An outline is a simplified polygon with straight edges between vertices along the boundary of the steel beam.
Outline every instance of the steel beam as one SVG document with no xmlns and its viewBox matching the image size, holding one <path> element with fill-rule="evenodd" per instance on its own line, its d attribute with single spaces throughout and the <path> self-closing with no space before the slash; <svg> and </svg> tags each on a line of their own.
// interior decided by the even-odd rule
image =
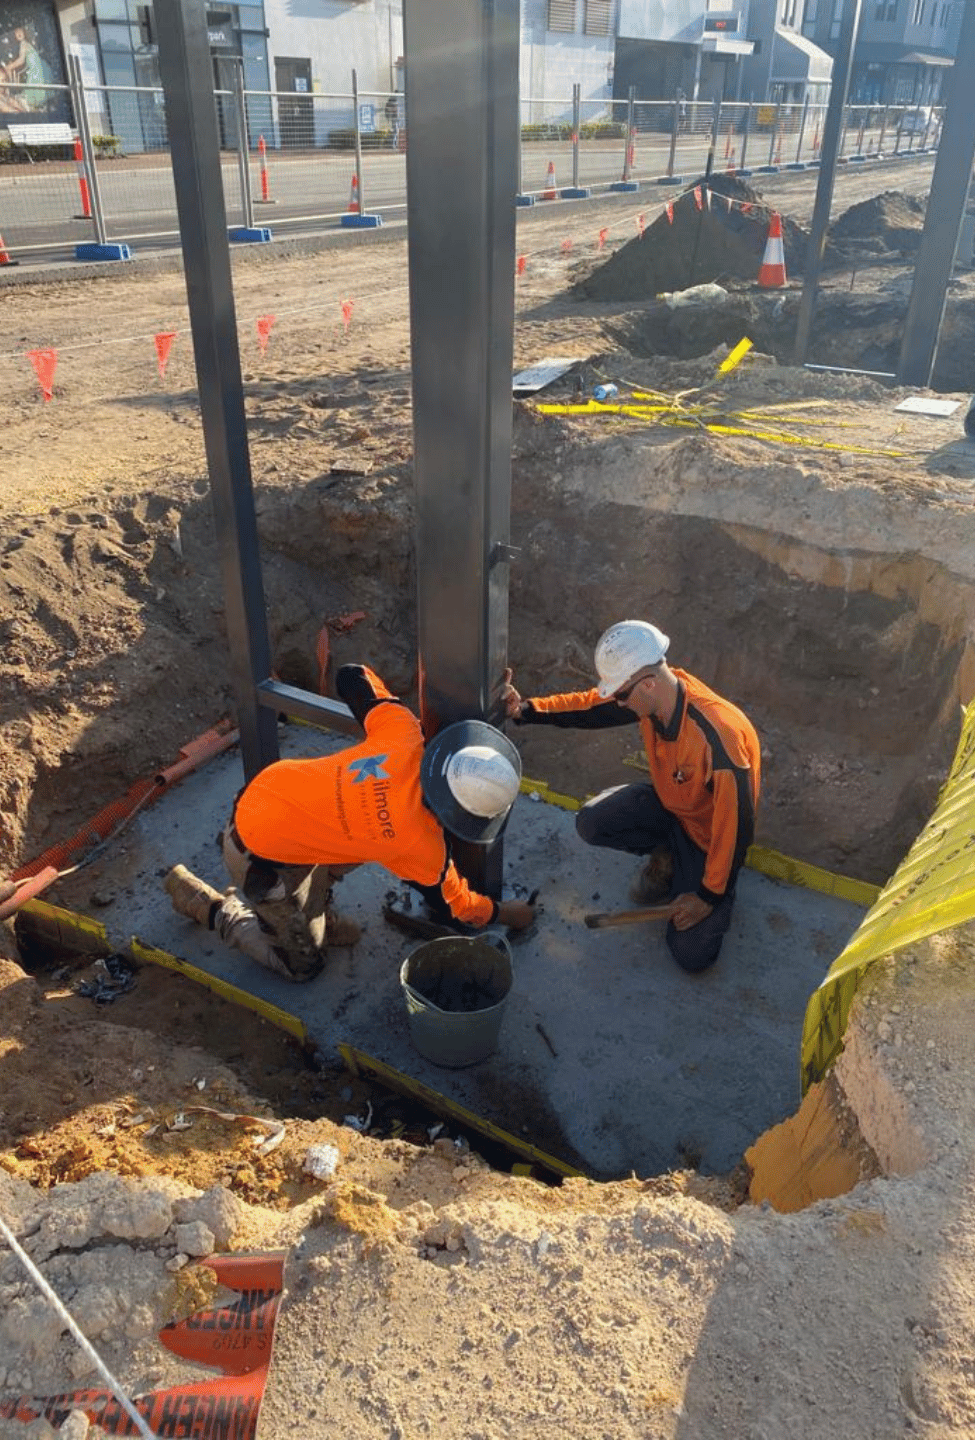
<svg viewBox="0 0 975 1440">
<path fill-rule="evenodd" d="M 411 312 L 418 636 L 421 716 L 427 736 L 460 717 L 499 721 L 498 690 L 507 655 L 514 308 L 515 206 L 518 178 L 519 0 L 404 0 L 407 112 L 410 120 L 407 159 L 409 281 Z M 474 847 L 458 859 L 467 878 L 494 895 L 500 888 L 501 848 L 498 842 L 487 853 Z"/>
<path fill-rule="evenodd" d="M 975 143 L 975 86 L 972 82 L 972 65 L 975 60 L 975 4 L 965 5 L 955 60 L 947 83 L 946 108 L 932 179 L 925 220 L 904 326 L 897 376 L 901 385 L 929 386 L 934 367 L 947 294 L 971 182 Z"/>
</svg>

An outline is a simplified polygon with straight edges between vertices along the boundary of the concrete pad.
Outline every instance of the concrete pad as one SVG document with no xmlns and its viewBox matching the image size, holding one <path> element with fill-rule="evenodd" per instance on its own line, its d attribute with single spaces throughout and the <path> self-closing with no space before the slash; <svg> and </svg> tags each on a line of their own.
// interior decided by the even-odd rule
<svg viewBox="0 0 975 1440">
<path fill-rule="evenodd" d="M 308 985 L 294 986 L 224 947 L 216 937 L 173 912 L 161 881 L 172 864 L 180 861 L 221 890 L 228 884 L 216 838 L 243 781 L 239 757 L 231 752 L 208 764 L 135 818 L 114 852 L 86 871 L 88 894 L 101 892 L 98 914 L 117 947 L 135 936 L 300 1017 L 326 1057 L 344 1040 L 593 1177 L 644 1176 L 694 1164 L 705 1173 L 727 1172 L 762 1131 L 793 1113 L 799 1102 L 799 1042 L 806 1001 L 864 915 L 857 905 L 744 871 L 731 928 L 716 967 L 700 976 L 687 976 L 669 958 L 661 923 L 589 931 L 582 921 L 587 911 L 632 909 L 626 892 L 639 863 L 627 856 L 591 849 L 577 839 L 572 812 L 523 794 L 517 801 L 505 838 L 506 894 L 524 896 L 537 885 L 543 910 L 536 932 L 512 947 L 515 975 L 496 1054 L 466 1069 L 445 1069 L 422 1059 L 412 1044 L 399 971 L 414 942 L 385 922 L 380 911 L 386 896 L 412 894 L 378 865 L 348 875 L 335 892 L 339 910 L 366 927 L 355 949 L 332 951 L 324 974 Z M 296 724 L 281 727 L 282 756 L 325 754 L 342 747 L 343 740 Z"/>
</svg>

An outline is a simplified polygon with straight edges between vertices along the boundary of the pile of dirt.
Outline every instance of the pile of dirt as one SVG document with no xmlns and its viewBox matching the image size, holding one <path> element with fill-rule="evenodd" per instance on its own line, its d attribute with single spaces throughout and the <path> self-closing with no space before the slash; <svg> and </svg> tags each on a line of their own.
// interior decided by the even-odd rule
<svg viewBox="0 0 975 1440">
<path fill-rule="evenodd" d="M 672 200 L 672 221 L 665 212 L 639 236 L 630 241 L 578 285 L 579 293 L 590 299 L 604 301 L 644 300 L 665 292 L 681 290 L 710 281 L 721 282 L 727 278 L 755 281 L 761 264 L 773 210 L 758 191 L 734 175 L 716 174 L 693 183 Z M 800 272 L 805 258 L 808 234 L 785 214 L 781 216 L 786 273 Z"/>
<path fill-rule="evenodd" d="M 916 196 L 901 191 L 887 191 L 847 209 L 829 230 L 831 240 L 840 247 L 878 254 L 893 252 L 911 255 L 919 248 L 926 210 L 926 203 Z"/>
</svg>

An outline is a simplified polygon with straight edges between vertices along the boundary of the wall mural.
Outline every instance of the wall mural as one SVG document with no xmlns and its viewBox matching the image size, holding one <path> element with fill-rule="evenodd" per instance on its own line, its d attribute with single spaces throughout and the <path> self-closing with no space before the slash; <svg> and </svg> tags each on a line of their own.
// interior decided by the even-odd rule
<svg viewBox="0 0 975 1440">
<path fill-rule="evenodd" d="M 71 122 L 71 112 L 67 93 L 49 87 L 66 85 L 63 55 L 54 6 L 41 0 L 0 0 L 0 125 L 61 122 Z"/>
</svg>

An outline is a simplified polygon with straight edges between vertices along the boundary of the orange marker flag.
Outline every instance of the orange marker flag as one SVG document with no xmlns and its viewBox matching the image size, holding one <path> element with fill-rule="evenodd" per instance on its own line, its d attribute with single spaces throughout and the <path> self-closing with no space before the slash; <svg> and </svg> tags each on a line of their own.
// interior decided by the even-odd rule
<svg viewBox="0 0 975 1440">
<path fill-rule="evenodd" d="M 669 201 L 665 206 L 665 212 L 668 218 L 668 222 L 672 225 L 674 221 L 674 205 Z"/>
<path fill-rule="evenodd" d="M 354 300 L 347 299 L 340 302 L 344 331 L 348 332 L 352 317 L 354 308 Z"/>
<path fill-rule="evenodd" d="M 608 226 L 600 229 L 598 235 L 598 249 L 602 250 L 606 242 L 609 232 Z"/>
<path fill-rule="evenodd" d="M 41 387 L 45 402 L 53 399 L 53 383 L 58 357 L 57 349 L 39 349 L 27 352 Z"/>
<path fill-rule="evenodd" d="M 154 337 L 157 359 L 158 371 L 160 378 L 164 377 L 166 366 L 172 345 L 178 332 L 159 332 Z"/>
<path fill-rule="evenodd" d="M 702 190 L 700 186 L 695 186 L 693 192 L 696 208 L 700 211 L 703 207 Z"/>
<path fill-rule="evenodd" d="M 271 329 L 276 321 L 276 316 L 269 314 L 257 318 L 256 323 L 257 334 L 262 355 L 266 352 L 267 344 Z"/>
<path fill-rule="evenodd" d="M 527 260 L 525 255 L 518 255 L 516 265 L 517 273 L 518 277 L 524 274 L 526 268 Z"/>
<path fill-rule="evenodd" d="M 561 252 L 564 254 L 571 252 L 573 243 L 571 238 L 564 238 L 561 243 Z"/>
<path fill-rule="evenodd" d="M 645 214 L 641 214 L 636 217 L 635 221 L 640 237 L 643 237 L 645 226 Z"/>
</svg>

